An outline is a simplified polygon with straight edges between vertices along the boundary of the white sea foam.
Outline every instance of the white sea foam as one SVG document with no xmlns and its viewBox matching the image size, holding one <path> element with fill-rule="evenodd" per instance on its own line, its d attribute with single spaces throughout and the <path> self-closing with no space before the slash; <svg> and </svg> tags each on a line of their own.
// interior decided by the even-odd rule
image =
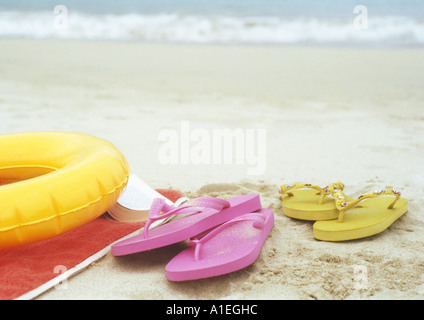
<svg viewBox="0 0 424 320">
<path fill-rule="evenodd" d="M 56 16 L 53 12 L 29 11 L 2 11 L 0 15 L 0 37 L 56 38 L 164 42 L 184 43 L 257 44 L 318 44 L 365 45 L 424 46 L 424 23 L 411 18 L 396 16 L 376 17 L 368 18 L 368 29 L 356 29 L 353 20 L 330 20 L 306 18 L 297 18 L 291 19 L 276 17 L 228 16 L 208 15 L 194 15 L 171 13 L 145 15 L 136 13 L 116 15 L 110 14 L 98 15 L 74 12 L 69 14 L 66 29 L 57 28 L 54 23 Z"/>
</svg>

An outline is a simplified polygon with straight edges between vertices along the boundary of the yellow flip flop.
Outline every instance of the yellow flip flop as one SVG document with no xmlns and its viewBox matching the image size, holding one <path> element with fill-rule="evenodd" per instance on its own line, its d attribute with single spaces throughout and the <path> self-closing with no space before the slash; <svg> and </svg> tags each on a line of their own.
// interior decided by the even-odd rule
<svg viewBox="0 0 424 320">
<path fill-rule="evenodd" d="M 282 202 L 282 206 L 284 214 L 289 217 L 304 220 L 318 221 L 319 220 L 330 220 L 338 218 L 339 211 L 336 207 L 335 199 L 330 197 L 335 190 L 341 191 L 345 188 L 342 182 L 336 182 L 325 187 L 321 187 L 317 185 L 299 183 L 295 183 L 281 186 L 280 192 L 283 198 Z"/>
<path fill-rule="evenodd" d="M 377 234 L 385 230 L 408 210 L 408 201 L 400 197 L 401 193 L 388 186 L 387 188 L 367 194 L 359 196 L 358 199 L 352 201 L 347 199 L 342 192 L 337 190 L 332 194 L 336 199 L 336 205 L 339 210 L 338 218 L 330 221 L 318 221 L 313 224 L 314 238 L 327 241 L 342 241 L 363 238 Z M 395 196 L 395 200 L 387 196 Z"/>
</svg>

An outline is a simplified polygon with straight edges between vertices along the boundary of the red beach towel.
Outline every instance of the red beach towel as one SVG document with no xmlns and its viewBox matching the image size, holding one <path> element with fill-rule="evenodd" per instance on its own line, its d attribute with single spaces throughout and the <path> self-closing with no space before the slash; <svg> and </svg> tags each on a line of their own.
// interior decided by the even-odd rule
<svg viewBox="0 0 424 320">
<path fill-rule="evenodd" d="M 20 247 L 3 250 L 0 250 L 0 300 L 23 299 L 31 299 L 42 293 L 78 272 L 103 256 L 110 250 L 110 245 L 116 241 L 140 229 L 146 222 L 126 223 L 109 220 L 104 215 L 95 220 L 61 235 L 53 238 Z M 173 190 L 163 189 L 156 190 L 173 202 L 182 197 L 181 193 Z"/>
</svg>

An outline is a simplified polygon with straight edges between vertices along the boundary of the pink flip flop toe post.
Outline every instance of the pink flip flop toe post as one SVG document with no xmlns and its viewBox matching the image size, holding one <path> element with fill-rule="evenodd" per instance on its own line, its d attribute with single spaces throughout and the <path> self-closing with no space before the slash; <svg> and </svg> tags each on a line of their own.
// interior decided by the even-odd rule
<svg viewBox="0 0 424 320">
<path fill-rule="evenodd" d="M 199 240 L 195 239 L 189 242 L 189 247 L 173 258 L 166 267 L 166 275 L 169 281 L 183 281 L 207 278 L 224 274 L 239 270 L 248 266 L 254 262 L 258 257 L 265 241 L 273 227 L 274 223 L 274 217 L 273 212 L 269 209 L 261 209 L 256 212 L 244 214 L 219 226 Z"/>
<path fill-rule="evenodd" d="M 140 252 L 165 246 L 189 239 L 194 236 L 246 213 L 255 211 L 261 208 L 260 196 L 257 194 L 250 194 L 230 198 L 225 200 L 219 198 L 207 197 L 196 198 L 188 201 L 181 206 L 176 207 L 166 204 L 163 199 L 155 199 L 149 211 L 149 218 L 144 227 L 143 233 L 118 242 L 112 245 L 112 255 L 119 256 Z M 149 226 L 155 221 L 164 219 L 170 216 L 181 214 L 190 214 L 186 216 L 159 226 L 149 230 Z"/>
</svg>

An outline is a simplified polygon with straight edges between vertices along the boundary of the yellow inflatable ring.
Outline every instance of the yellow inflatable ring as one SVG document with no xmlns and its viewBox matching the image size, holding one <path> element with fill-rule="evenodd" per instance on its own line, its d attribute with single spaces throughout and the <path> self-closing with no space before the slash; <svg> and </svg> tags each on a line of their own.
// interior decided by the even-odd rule
<svg viewBox="0 0 424 320">
<path fill-rule="evenodd" d="M 108 210 L 117 200 L 128 180 L 129 172 L 128 163 L 122 154 L 109 142 L 86 134 L 58 132 L 35 132 L 28 133 L 0 135 L 0 249 L 9 248 L 49 238 L 63 233 L 86 223 L 98 217 Z"/>
</svg>

